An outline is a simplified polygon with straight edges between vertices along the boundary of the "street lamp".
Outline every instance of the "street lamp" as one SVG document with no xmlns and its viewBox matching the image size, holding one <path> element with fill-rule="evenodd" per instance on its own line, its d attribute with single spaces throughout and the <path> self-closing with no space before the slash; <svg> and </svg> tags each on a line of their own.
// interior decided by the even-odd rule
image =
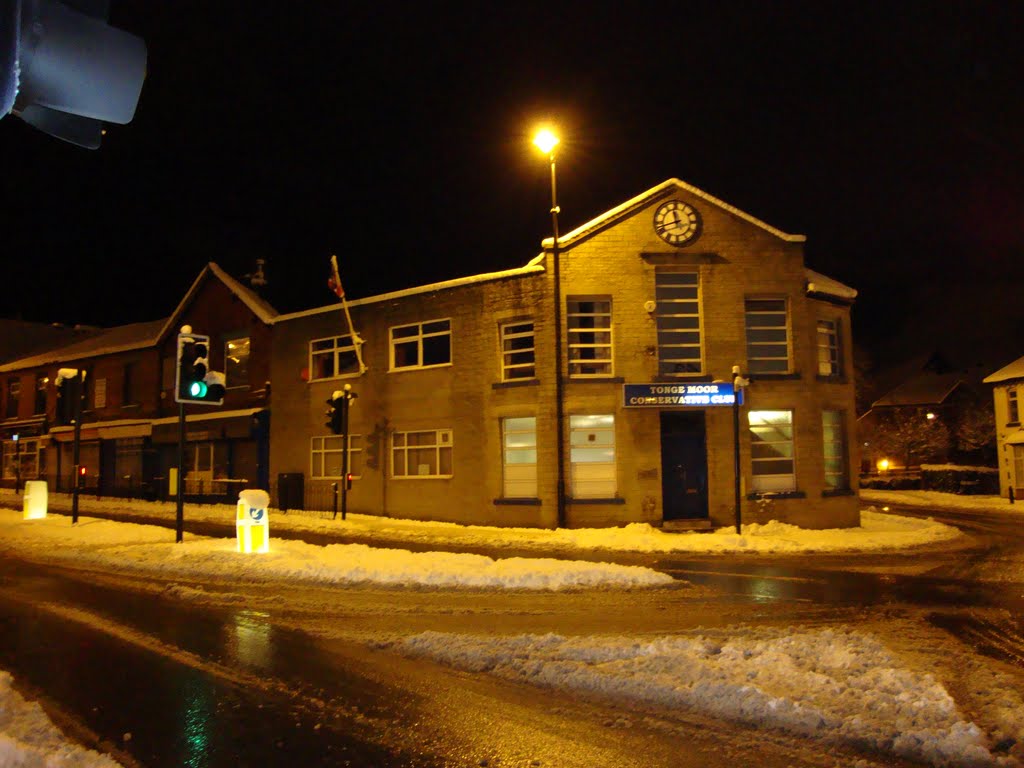
<svg viewBox="0 0 1024 768">
<path fill-rule="evenodd" d="M 555 398 L 557 487 L 556 498 L 557 525 L 560 529 L 566 525 L 564 460 L 563 389 L 562 383 L 561 301 L 559 238 L 557 193 L 555 147 L 560 143 L 558 137 L 548 128 L 541 128 L 535 135 L 533 142 L 538 149 L 549 157 L 551 186 L 552 249 L 552 262 L 554 302 Z"/>
</svg>

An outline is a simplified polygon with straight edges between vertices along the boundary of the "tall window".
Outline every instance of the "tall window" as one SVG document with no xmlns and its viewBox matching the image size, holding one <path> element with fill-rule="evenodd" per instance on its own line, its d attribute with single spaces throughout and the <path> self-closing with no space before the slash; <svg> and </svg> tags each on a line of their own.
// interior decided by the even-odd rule
<svg viewBox="0 0 1024 768">
<path fill-rule="evenodd" d="M 778 410 L 776 411 L 749 411 L 749 420 L 751 439 L 752 487 L 753 492 L 775 492 L 796 490 L 792 414 L 792 410 Z"/>
<path fill-rule="evenodd" d="M 1010 386 L 1007 390 L 1007 418 L 1009 423 L 1019 423 L 1020 419 L 1018 397 L 1018 392 L 1016 386 Z"/>
<path fill-rule="evenodd" d="M 500 328 L 502 351 L 502 380 L 507 381 L 521 379 L 530 379 L 535 377 L 535 346 L 534 325 L 532 321 L 526 322 L 513 322 L 502 324 Z"/>
<path fill-rule="evenodd" d="M 1024 446 L 1020 445 L 1014 445 L 1012 457 L 1014 469 L 1015 488 L 1024 487 Z"/>
<path fill-rule="evenodd" d="M 7 387 L 6 418 L 15 418 L 18 416 L 20 397 L 21 384 L 19 378 L 12 378 L 8 380 Z"/>
<path fill-rule="evenodd" d="M 428 431 L 396 432 L 392 434 L 392 461 L 393 477 L 452 477 L 452 430 L 426 430 Z"/>
<path fill-rule="evenodd" d="M 571 495 L 576 498 L 613 498 L 617 491 L 616 474 L 614 415 L 570 415 L 570 431 Z"/>
<path fill-rule="evenodd" d="M 125 363 L 123 370 L 122 389 L 122 405 L 130 405 L 139 403 L 138 393 L 137 368 L 137 363 L 133 362 Z"/>
<path fill-rule="evenodd" d="M 789 356 L 787 308 L 786 299 L 755 298 L 745 300 L 745 309 L 748 371 L 755 374 L 784 373 L 790 371 Z"/>
<path fill-rule="evenodd" d="M 502 419 L 503 461 L 503 498 L 535 498 L 537 494 L 537 442 L 535 417 L 514 417 Z"/>
<path fill-rule="evenodd" d="M 311 341 L 309 347 L 310 379 L 315 380 L 359 374 L 358 358 L 351 334 L 334 337 L 319 339 Z"/>
<path fill-rule="evenodd" d="M 250 386 L 248 367 L 250 355 L 250 338 L 239 338 L 225 342 L 225 386 L 229 388 L 245 388 Z"/>
<path fill-rule="evenodd" d="M 452 364 L 451 345 L 451 321 L 447 319 L 390 328 L 390 350 L 391 370 L 425 368 Z"/>
<path fill-rule="evenodd" d="M 842 374 L 841 365 L 839 327 L 838 322 L 831 320 L 818 320 L 817 328 L 818 374 L 822 376 L 838 376 Z"/>
<path fill-rule="evenodd" d="M 655 276 L 656 286 L 656 323 L 658 339 L 659 374 L 664 375 L 699 373 L 703 370 L 701 339 L 700 294 L 699 274 L 695 272 L 678 272 L 665 269 L 658 269 Z"/>
<path fill-rule="evenodd" d="M 599 299 L 586 299 L 578 297 L 570 297 L 567 301 L 567 316 L 569 371 L 571 377 L 589 377 L 610 376 L 612 372 L 612 339 L 611 300 L 607 298 Z"/>
<path fill-rule="evenodd" d="M 847 469 L 846 446 L 843 412 L 839 410 L 824 410 L 822 414 L 825 485 L 826 490 L 845 490 L 849 488 L 849 482 Z"/>
<path fill-rule="evenodd" d="M 36 374 L 35 403 L 34 413 L 38 415 L 46 413 L 47 403 L 47 389 L 49 381 L 49 377 L 43 374 Z"/>
<path fill-rule="evenodd" d="M 344 443 L 341 435 L 332 436 L 315 436 L 311 438 L 311 477 L 316 478 L 339 479 L 344 477 L 343 465 L 344 459 L 342 450 Z M 355 477 L 361 476 L 363 465 L 363 435 L 351 434 L 348 436 L 349 454 L 349 472 Z"/>
</svg>

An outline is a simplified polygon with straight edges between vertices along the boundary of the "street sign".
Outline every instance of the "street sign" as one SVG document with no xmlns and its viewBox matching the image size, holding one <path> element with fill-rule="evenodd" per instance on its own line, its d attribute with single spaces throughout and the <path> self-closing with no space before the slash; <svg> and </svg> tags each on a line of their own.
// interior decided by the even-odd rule
<svg viewBox="0 0 1024 768">
<path fill-rule="evenodd" d="M 735 401 L 735 392 L 732 382 L 707 382 L 677 383 L 668 382 L 664 383 L 623 384 L 623 406 L 630 408 L 668 408 L 691 407 L 732 406 Z M 742 388 L 739 401 L 742 405 Z"/>
</svg>

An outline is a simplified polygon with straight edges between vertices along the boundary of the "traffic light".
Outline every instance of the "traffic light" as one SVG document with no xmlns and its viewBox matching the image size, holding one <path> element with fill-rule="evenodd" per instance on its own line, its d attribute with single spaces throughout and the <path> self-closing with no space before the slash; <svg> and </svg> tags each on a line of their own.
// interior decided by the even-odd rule
<svg viewBox="0 0 1024 768">
<path fill-rule="evenodd" d="M 178 334 L 177 353 L 176 384 L 175 400 L 179 403 L 200 403 L 212 405 L 219 405 L 223 403 L 225 388 L 225 379 L 222 373 L 209 370 L 209 336 L 187 332 L 183 332 Z"/>
<path fill-rule="evenodd" d="M 352 488 L 353 477 L 353 473 L 349 472 L 346 476 L 346 490 L 351 490 Z"/>
<path fill-rule="evenodd" d="M 15 0 L 2 4 L 0 11 L 0 118 L 11 112 L 39 130 L 65 141 L 91 149 L 99 148 L 103 130 L 103 121 L 124 124 L 132 121 L 146 73 L 146 47 L 143 39 L 107 24 L 108 3 L 52 0 Z"/>
<path fill-rule="evenodd" d="M 329 399 L 326 401 L 329 407 L 325 414 L 328 418 L 324 425 L 335 435 L 342 434 L 344 426 L 343 420 L 344 418 L 343 410 L 346 404 L 344 396 L 340 396 Z"/>
</svg>

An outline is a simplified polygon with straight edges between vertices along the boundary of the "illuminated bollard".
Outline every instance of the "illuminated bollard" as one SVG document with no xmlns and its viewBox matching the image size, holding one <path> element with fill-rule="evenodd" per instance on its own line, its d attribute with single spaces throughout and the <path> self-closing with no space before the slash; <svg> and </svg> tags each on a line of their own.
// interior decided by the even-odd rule
<svg viewBox="0 0 1024 768">
<path fill-rule="evenodd" d="M 262 553 L 269 552 L 269 522 L 268 509 L 270 500 L 269 495 L 266 491 L 254 489 L 240 491 L 236 514 L 237 546 L 238 552 L 249 553 L 257 552 Z"/>
<path fill-rule="evenodd" d="M 47 481 L 43 480 L 31 480 L 25 482 L 24 493 L 24 520 L 41 519 L 47 517 L 48 497 Z"/>
</svg>

